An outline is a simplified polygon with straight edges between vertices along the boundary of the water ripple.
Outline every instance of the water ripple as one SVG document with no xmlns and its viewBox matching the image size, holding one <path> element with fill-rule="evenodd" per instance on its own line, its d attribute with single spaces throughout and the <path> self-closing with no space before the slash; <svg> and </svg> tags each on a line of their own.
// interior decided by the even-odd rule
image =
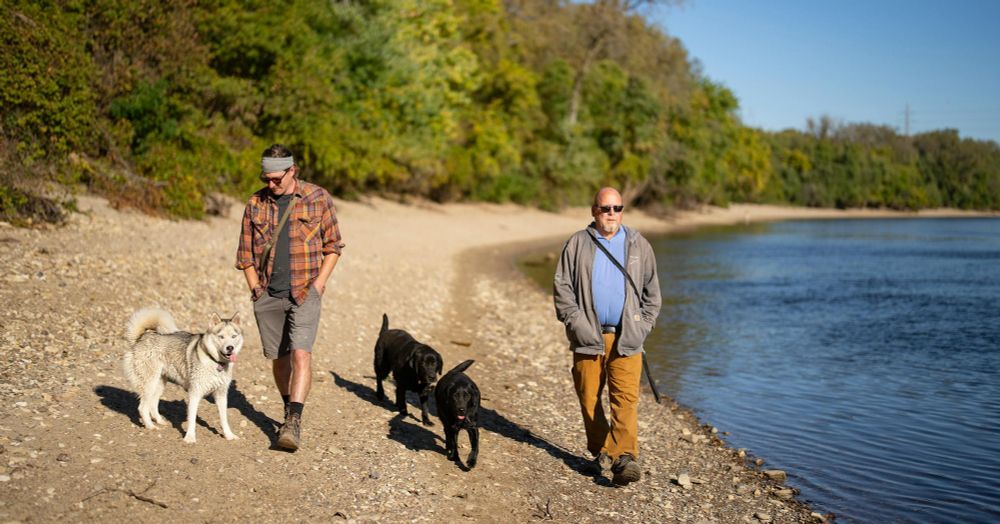
<svg viewBox="0 0 1000 524">
<path fill-rule="evenodd" d="M 730 432 L 728 443 L 766 458 L 769 467 L 785 469 L 806 500 L 844 521 L 937 522 L 986 522 L 1000 520 L 1000 380 L 1000 270 L 1000 220 L 920 220 L 793 222 L 755 228 L 751 234 L 715 229 L 700 242 L 697 235 L 655 240 L 664 298 L 664 312 L 647 345 L 651 365 L 667 392 L 721 430 Z"/>
</svg>

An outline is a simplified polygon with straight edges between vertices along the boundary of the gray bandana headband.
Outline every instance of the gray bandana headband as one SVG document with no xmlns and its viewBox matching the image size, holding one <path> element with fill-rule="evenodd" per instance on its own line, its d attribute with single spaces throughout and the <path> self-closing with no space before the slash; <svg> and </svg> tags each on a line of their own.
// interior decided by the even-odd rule
<svg viewBox="0 0 1000 524">
<path fill-rule="evenodd" d="M 272 173 L 284 171 L 294 166 L 294 159 L 292 155 L 287 157 L 264 157 L 261 159 L 262 173 Z"/>
</svg>

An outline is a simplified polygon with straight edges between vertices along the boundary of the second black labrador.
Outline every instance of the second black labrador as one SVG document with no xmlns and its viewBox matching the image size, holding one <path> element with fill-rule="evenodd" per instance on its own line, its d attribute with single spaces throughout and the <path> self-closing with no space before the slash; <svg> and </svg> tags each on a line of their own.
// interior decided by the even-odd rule
<svg viewBox="0 0 1000 524">
<path fill-rule="evenodd" d="M 383 381 L 391 371 L 395 384 L 396 406 L 403 415 L 407 414 L 406 391 L 416 391 L 419 395 L 421 404 L 422 420 L 423 425 L 433 425 L 428 415 L 428 399 L 432 388 L 443 367 L 443 361 L 439 353 L 431 347 L 416 340 L 406 331 L 399 329 L 388 329 L 388 317 L 384 313 L 381 329 L 374 349 L 374 367 L 377 383 L 376 397 L 382 401 L 387 398 L 384 392 Z"/>
<path fill-rule="evenodd" d="M 478 387 L 473 380 L 464 373 L 474 362 L 474 360 L 466 360 L 451 370 L 442 377 L 435 388 L 435 397 L 438 414 L 445 431 L 447 456 L 449 460 L 458 460 L 458 447 L 457 442 L 458 434 L 461 429 L 466 429 L 470 441 L 471 451 L 466 464 L 470 469 L 476 466 L 479 448 L 478 415 L 481 397 Z"/>
</svg>

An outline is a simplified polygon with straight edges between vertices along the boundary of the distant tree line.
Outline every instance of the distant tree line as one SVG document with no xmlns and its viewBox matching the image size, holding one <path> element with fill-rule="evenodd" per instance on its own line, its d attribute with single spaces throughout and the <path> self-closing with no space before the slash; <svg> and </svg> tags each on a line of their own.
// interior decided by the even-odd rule
<svg viewBox="0 0 1000 524">
<path fill-rule="evenodd" d="M 642 17 L 646 1 L 604 0 L 582 3 L 559 0 L 417 0 L 297 1 L 11 0 L 0 6 L 0 163 L 0 212 L 5 218 L 49 208 L 37 198 L 48 188 L 85 186 L 115 203 L 183 217 L 201 217 L 206 196 L 217 191 L 244 197 L 257 186 L 259 153 L 270 143 L 283 142 L 299 154 L 305 177 L 344 197 L 371 192 L 410 194 L 438 200 L 509 201 L 548 208 L 584 203 L 604 183 L 622 187 L 627 203 L 662 209 L 738 201 L 840 207 L 1000 209 L 1000 150 L 995 142 L 963 139 L 952 129 L 904 137 L 889 128 L 864 124 L 837 125 L 825 116 L 801 131 L 764 132 L 741 124 L 737 98 L 729 89 L 702 76 L 681 43 Z"/>
</svg>

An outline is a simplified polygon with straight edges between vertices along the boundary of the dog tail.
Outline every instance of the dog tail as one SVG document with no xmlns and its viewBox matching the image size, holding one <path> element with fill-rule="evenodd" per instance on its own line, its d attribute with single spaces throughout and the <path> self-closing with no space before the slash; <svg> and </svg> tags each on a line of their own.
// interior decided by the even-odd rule
<svg viewBox="0 0 1000 524">
<path fill-rule="evenodd" d="M 475 361 L 471 359 L 463 362 L 459 364 L 452 369 L 448 372 L 449 374 L 454 373 L 458 373 L 463 372 L 469 368 Z"/>
<path fill-rule="evenodd" d="M 162 309 L 156 308 L 145 308 L 135 312 L 131 317 L 126 326 L 125 339 L 130 344 L 134 344 L 142 335 L 145 331 L 154 329 L 161 334 L 167 334 L 179 331 L 170 313 Z"/>
<path fill-rule="evenodd" d="M 381 328 L 379 334 L 380 336 L 388 330 L 388 326 L 389 322 L 387 314 L 384 313 Z"/>
</svg>

